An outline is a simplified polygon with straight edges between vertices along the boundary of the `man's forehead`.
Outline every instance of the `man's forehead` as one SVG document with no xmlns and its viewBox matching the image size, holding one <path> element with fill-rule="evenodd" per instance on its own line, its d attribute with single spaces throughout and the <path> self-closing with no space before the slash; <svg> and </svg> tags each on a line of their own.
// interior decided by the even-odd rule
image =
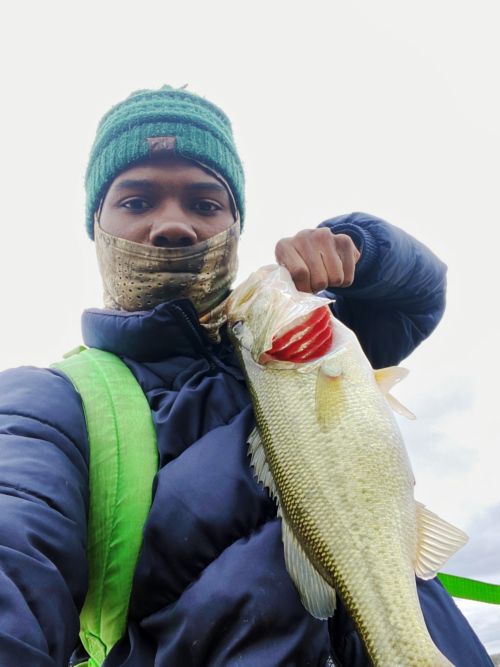
<svg viewBox="0 0 500 667">
<path fill-rule="evenodd" d="M 151 181 L 158 177 L 173 175 L 185 174 L 188 178 L 189 183 L 196 187 L 212 187 L 218 190 L 226 190 L 227 188 L 216 175 L 202 165 L 190 160 L 177 156 L 168 157 L 160 156 L 145 158 L 133 164 L 116 176 L 112 184 L 115 187 L 122 188 L 124 183 L 141 182 Z"/>
</svg>

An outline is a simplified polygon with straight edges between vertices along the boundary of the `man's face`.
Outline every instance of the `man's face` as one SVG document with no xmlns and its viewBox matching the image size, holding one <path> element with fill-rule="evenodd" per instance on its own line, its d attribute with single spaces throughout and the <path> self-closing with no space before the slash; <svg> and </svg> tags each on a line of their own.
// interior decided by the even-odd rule
<svg viewBox="0 0 500 667">
<path fill-rule="evenodd" d="M 220 233 L 232 225 L 235 219 L 232 210 L 229 192 L 220 181 L 203 168 L 188 160 L 176 157 L 162 157 L 145 160 L 120 173 L 112 183 L 105 197 L 100 214 L 100 226 L 106 233 L 138 243 L 161 247 L 177 247 L 193 245 Z"/>
</svg>

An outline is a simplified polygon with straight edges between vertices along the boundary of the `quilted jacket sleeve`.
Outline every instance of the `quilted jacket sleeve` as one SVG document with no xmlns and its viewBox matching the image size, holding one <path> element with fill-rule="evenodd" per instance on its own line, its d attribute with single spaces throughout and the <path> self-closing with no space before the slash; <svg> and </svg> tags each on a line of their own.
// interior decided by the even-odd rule
<svg viewBox="0 0 500 667">
<path fill-rule="evenodd" d="M 442 316 L 445 306 L 446 267 L 428 248 L 405 232 L 378 218 L 364 213 L 352 213 L 325 221 L 319 226 L 327 226 L 335 233 L 345 233 L 351 237 L 361 252 L 353 285 L 344 289 L 332 288 L 336 302 L 333 306 L 334 313 L 356 333 L 365 352 L 375 369 L 397 364 L 414 350 L 435 328 Z"/>
<path fill-rule="evenodd" d="M 66 667 L 71 653 L 77 641 L 79 625 L 78 615 L 85 595 L 87 584 L 85 548 L 88 500 L 88 448 L 85 422 L 80 398 L 67 378 L 55 371 L 24 367 L 0 373 L 0 666 L 5 667 Z"/>
</svg>

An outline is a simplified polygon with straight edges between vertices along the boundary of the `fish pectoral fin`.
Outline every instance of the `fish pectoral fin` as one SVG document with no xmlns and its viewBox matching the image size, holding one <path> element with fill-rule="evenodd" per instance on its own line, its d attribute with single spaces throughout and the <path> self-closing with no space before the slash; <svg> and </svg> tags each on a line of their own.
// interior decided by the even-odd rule
<svg viewBox="0 0 500 667">
<path fill-rule="evenodd" d="M 284 516 L 278 503 L 278 514 L 282 519 L 282 537 L 283 541 L 286 567 L 298 591 L 303 604 L 310 614 L 319 619 L 326 619 L 332 616 L 336 607 L 336 595 L 335 591 L 318 572 L 309 559 L 288 522 Z"/>
<path fill-rule="evenodd" d="M 328 356 L 321 364 L 320 373 L 330 378 L 336 378 L 341 375 L 342 371 L 342 358 L 340 354 L 336 353 Z"/>
<path fill-rule="evenodd" d="M 409 419 L 416 419 L 415 415 L 400 402 L 391 394 L 389 393 L 392 387 L 407 376 L 409 372 L 407 369 L 396 366 L 374 370 L 374 377 L 381 391 L 387 400 L 392 409 L 399 414 Z"/>
<path fill-rule="evenodd" d="M 261 437 L 256 426 L 251 433 L 247 441 L 249 446 L 248 452 L 250 456 L 250 463 L 254 470 L 255 476 L 269 491 L 273 498 L 277 499 L 277 492 L 276 485 L 267 461 Z"/>
<path fill-rule="evenodd" d="M 342 370 L 341 363 L 338 358 L 332 357 L 323 363 L 320 368 L 317 376 L 315 401 L 316 405 L 316 414 L 317 422 L 322 430 L 329 430 L 334 420 L 336 419 L 335 402 L 338 398 L 342 375 Z"/>
<path fill-rule="evenodd" d="M 468 541 L 468 537 L 463 531 L 448 523 L 426 508 L 423 504 L 416 502 L 417 516 L 417 549 L 415 569 L 416 575 L 423 579 L 430 579 L 434 577 L 450 557 Z"/>
</svg>

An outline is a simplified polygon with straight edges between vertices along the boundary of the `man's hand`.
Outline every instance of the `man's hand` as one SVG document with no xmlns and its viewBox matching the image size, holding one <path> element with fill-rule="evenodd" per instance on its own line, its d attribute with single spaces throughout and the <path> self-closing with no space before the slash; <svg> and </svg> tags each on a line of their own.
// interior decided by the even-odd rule
<svg viewBox="0 0 500 667">
<path fill-rule="evenodd" d="M 327 227 L 315 229 L 303 230 L 292 237 L 282 239 L 276 244 L 275 253 L 277 262 L 288 269 L 298 290 L 315 293 L 325 289 L 330 286 L 347 287 L 351 285 L 354 279 L 355 266 L 360 257 L 360 253 L 351 238 L 345 234 L 333 234 Z"/>
</svg>

